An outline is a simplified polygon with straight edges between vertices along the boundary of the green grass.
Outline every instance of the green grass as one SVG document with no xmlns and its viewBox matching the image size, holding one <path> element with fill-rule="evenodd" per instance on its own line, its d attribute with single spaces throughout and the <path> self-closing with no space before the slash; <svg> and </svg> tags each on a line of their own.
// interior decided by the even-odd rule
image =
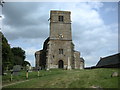
<svg viewBox="0 0 120 90">
<path fill-rule="evenodd" d="M 26 72 L 25 71 L 21 71 L 18 75 L 13 75 L 13 77 L 12 81 L 10 80 L 11 76 L 10 72 L 9 71 L 7 72 L 8 74 L 4 76 L 2 76 L 2 83 L 3 85 L 12 83 L 15 82 L 13 83 L 20 81 L 27 80 L 26 77 Z M 51 71 L 53 71 L 53 70 L 47 71 L 43 70 L 42 70 L 39 72 L 40 76 L 39 77 L 42 77 L 47 76 L 53 74 L 51 75 L 55 74 L 63 72 L 61 71 L 63 70 L 59 70 L 59 71 L 55 69 L 54 70 L 54 72 L 51 73 Z M 29 79 L 38 78 L 38 76 L 37 77 L 38 73 L 37 71 L 32 71 L 34 72 L 29 72 Z"/>
<path fill-rule="evenodd" d="M 118 69 L 99 69 L 83 70 L 67 70 L 53 69 L 55 70 L 45 71 L 41 71 L 40 73 L 40 77 L 37 77 L 37 72 L 30 72 L 29 74 L 29 78 L 30 80 L 25 82 L 14 84 L 16 85 L 11 85 L 4 88 L 90 88 L 92 86 L 98 86 L 102 88 L 118 88 L 118 79 L 120 79 L 120 77 L 111 77 L 111 74 L 114 72 L 118 72 Z M 19 80 L 25 80 L 25 76 L 24 74 L 20 74 L 22 75 L 18 77 L 18 76 L 14 78 L 14 81 L 8 83 L 16 82 L 17 80 L 21 81 Z M 4 84 L 6 84 L 6 78 L 4 77 L 3 76 Z M 24 73 L 23 71 L 22 73 Z M 6 77 L 8 77 L 7 75 Z"/>
</svg>

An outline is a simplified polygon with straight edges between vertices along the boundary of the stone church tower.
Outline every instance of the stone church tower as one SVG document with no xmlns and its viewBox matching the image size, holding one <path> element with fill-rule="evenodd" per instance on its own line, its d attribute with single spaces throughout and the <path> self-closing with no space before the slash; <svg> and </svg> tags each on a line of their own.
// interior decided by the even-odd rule
<svg viewBox="0 0 120 90">
<path fill-rule="evenodd" d="M 71 24 L 71 17 L 70 19 L 71 12 L 67 11 L 51 11 L 50 14 L 50 34 L 49 36 L 44 43 L 43 48 L 43 50 L 37 51 L 35 54 L 36 61 L 36 65 L 37 69 L 39 67 L 46 68 L 48 70 L 52 68 L 58 68 L 71 69 L 75 69 L 73 68 L 77 69 L 80 68 L 78 69 L 83 69 L 84 67 L 84 60 L 80 58 L 80 53 L 76 51 L 74 51 L 74 44 L 72 42 Z"/>
</svg>

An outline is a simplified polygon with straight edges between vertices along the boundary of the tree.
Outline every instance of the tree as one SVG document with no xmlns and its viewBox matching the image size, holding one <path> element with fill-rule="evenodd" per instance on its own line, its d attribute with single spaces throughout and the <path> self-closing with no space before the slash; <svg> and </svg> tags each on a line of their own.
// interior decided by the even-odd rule
<svg viewBox="0 0 120 90">
<path fill-rule="evenodd" d="M 21 65 L 22 66 L 24 62 L 26 55 L 25 57 L 25 52 L 22 48 L 18 47 L 13 47 L 11 50 L 14 56 L 14 65 Z"/>
<path fill-rule="evenodd" d="M 3 74 L 4 70 L 9 69 L 11 69 L 13 65 L 13 53 L 11 52 L 10 43 L 9 45 L 7 40 L 1 32 L 2 38 L 2 72 Z"/>
<path fill-rule="evenodd" d="M 23 66 L 24 67 L 24 70 L 27 70 L 28 69 L 28 66 L 31 66 L 30 63 L 28 61 L 24 61 Z M 27 65 L 28 65 L 28 66 Z"/>
<path fill-rule="evenodd" d="M 23 66 L 25 67 L 27 65 L 31 66 L 29 62 L 28 61 L 24 61 Z"/>
<path fill-rule="evenodd" d="M 22 48 L 18 47 L 15 47 L 11 48 L 9 43 L 8 42 L 8 41 L 0 31 L 0 37 L 1 35 L 0 40 L 2 36 L 2 50 L 1 49 L 0 47 L 0 51 L 2 51 L 2 60 L 2 64 L 0 62 L 0 66 L 1 64 L 2 66 L 2 75 L 4 71 L 7 70 L 13 69 L 14 64 L 15 65 L 19 65 L 23 66 L 27 64 L 31 65 L 30 64 L 30 63 L 26 61 L 24 61 L 26 56 L 25 57 L 25 52 Z"/>
</svg>

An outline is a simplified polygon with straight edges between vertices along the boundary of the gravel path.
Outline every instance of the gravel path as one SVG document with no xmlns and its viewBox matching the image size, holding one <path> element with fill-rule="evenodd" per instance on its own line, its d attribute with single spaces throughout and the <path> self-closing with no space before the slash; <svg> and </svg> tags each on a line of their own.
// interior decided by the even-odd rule
<svg viewBox="0 0 120 90">
<path fill-rule="evenodd" d="M 33 79 L 28 79 L 30 80 L 26 80 L 13 83 L 7 84 L 2 86 L 2 88 L 8 86 L 20 83 L 32 80 Z"/>
</svg>

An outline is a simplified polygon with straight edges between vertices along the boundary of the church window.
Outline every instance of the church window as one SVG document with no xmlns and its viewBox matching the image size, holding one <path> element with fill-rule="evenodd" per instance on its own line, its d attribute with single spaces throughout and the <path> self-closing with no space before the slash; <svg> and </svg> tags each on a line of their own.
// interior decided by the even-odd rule
<svg viewBox="0 0 120 90">
<path fill-rule="evenodd" d="M 53 57 L 54 59 L 54 54 Z"/>
<path fill-rule="evenodd" d="M 58 18 L 60 22 L 63 22 L 64 18 L 63 16 L 59 16 L 59 18 Z"/>
<path fill-rule="evenodd" d="M 63 54 L 63 49 L 59 49 L 59 54 Z"/>
</svg>

